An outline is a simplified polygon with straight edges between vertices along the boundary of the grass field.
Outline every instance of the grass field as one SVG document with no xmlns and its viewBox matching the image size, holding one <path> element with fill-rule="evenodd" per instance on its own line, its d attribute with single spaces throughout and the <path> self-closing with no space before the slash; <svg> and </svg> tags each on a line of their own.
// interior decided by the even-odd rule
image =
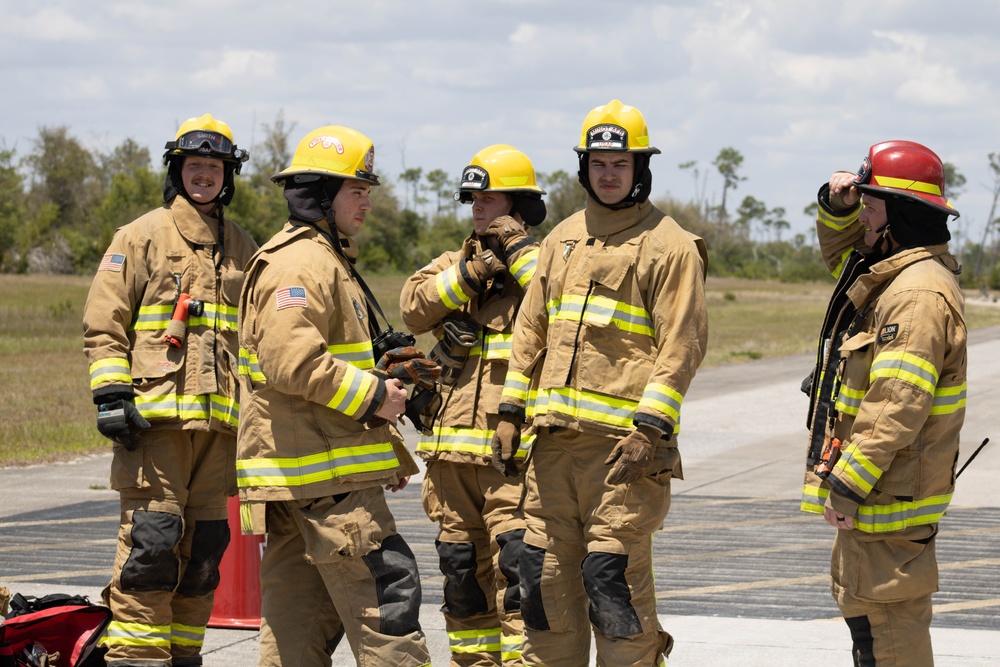
<svg viewBox="0 0 1000 667">
<path fill-rule="evenodd" d="M 85 356 L 82 351 L 82 312 L 90 282 L 90 277 L 0 275 L 0 466 L 51 462 L 107 449 L 108 444 L 96 430 Z M 709 350 L 705 366 L 808 352 L 812 351 L 832 284 L 789 284 L 710 278 L 707 287 L 710 327 Z M 366 278 L 394 327 L 402 330 L 398 309 L 398 295 L 405 276 L 393 275 Z M 984 305 L 979 299 L 970 299 L 966 312 L 969 328 L 1000 324 L 1000 307 Z M 425 335 L 418 342 L 428 350 L 430 338 Z"/>
</svg>

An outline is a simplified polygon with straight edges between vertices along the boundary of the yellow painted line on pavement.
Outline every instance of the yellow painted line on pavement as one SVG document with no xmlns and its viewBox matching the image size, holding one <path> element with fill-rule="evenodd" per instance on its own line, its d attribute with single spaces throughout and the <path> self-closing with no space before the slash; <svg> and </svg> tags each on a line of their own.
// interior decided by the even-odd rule
<svg viewBox="0 0 1000 667">
<path fill-rule="evenodd" d="M 76 524 L 104 522 L 113 521 L 117 523 L 120 517 L 119 513 L 113 515 L 93 516 L 81 517 L 69 519 L 49 519 L 25 521 L 5 522 L 0 522 L 0 531 L 7 528 L 15 528 L 39 526 L 69 525 Z"/>
<path fill-rule="evenodd" d="M 697 587 L 665 591 L 656 594 L 657 599 L 665 599 L 701 595 L 793 586 L 798 585 L 828 582 L 830 577 L 829 572 L 823 574 L 799 577 L 774 579 Z M 1000 558 L 985 558 L 939 564 L 939 570 L 958 570 L 989 566 L 1000 565 Z M 968 604 L 976 604 L 982 601 L 973 601 Z M 993 606 L 991 603 L 983 606 Z M 964 603 L 950 603 L 954 604 L 966 604 Z"/>
<path fill-rule="evenodd" d="M 0 553 L 29 552 L 47 550 L 56 550 L 79 547 L 110 545 L 115 545 L 117 542 L 117 537 L 106 538 L 87 540 L 78 540 L 39 544 L 37 543 L 17 545 L 0 546 Z"/>
<path fill-rule="evenodd" d="M 1000 598 L 994 598 L 983 600 L 972 600 L 964 602 L 957 602 L 933 606 L 933 612 L 936 614 L 956 612 L 1000 606 Z"/>
<path fill-rule="evenodd" d="M 73 577 L 80 577 L 99 576 L 104 575 L 109 577 L 113 574 L 110 566 L 106 568 L 89 570 L 73 570 L 26 574 L 7 576 L 0 577 L 0 581 L 6 582 L 41 582 L 53 579 L 63 579 Z"/>
</svg>

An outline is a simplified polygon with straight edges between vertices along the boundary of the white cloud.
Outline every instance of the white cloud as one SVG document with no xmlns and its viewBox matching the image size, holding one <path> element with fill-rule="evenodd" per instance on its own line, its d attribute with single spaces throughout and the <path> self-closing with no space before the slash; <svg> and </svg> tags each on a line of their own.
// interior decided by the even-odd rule
<svg viewBox="0 0 1000 667">
<path fill-rule="evenodd" d="M 86 24 L 78 20 L 70 14 L 58 8 L 46 8 L 27 16 L 7 16 L 0 26 L 0 34 L 6 34 L 18 40 L 53 42 L 68 42 L 89 41 L 97 38 L 97 32 Z"/>
<path fill-rule="evenodd" d="M 274 53 L 262 51 L 230 49 L 223 51 L 216 65 L 198 71 L 191 75 L 191 83 L 200 88 L 217 88 L 223 90 L 237 82 L 245 82 L 249 79 L 256 83 L 273 77 L 276 70 L 277 57 Z"/>
</svg>

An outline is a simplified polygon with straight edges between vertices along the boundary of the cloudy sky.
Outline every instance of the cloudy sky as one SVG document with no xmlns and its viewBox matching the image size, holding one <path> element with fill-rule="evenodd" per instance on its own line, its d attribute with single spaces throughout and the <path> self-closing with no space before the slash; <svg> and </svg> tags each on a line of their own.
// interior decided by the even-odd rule
<svg viewBox="0 0 1000 667">
<path fill-rule="evenodd" d="M 965 233 L 978 238 L 989 211 L 993 181 L 987 155 L 1000 149 L 1000 4 L 994 0 L 901 0 L 818 2 L 795 0 L 668 1 L 516 0 L 369 0 L 365 1 L 203 0 L 191 2 L 0 0 L 0 143 L 27 154 L 40 126 L 66 125 L 86 145 L 110 148 L 130 136 L 157 156 L 184 119 L 210 112 L 231 124 L 238 145 L 251 147 L 280 111 L 294 124 L 293 141 L 319 125 L 343 123 L 366 133 L 376 144 L 376 171 L 393 181 L 405 167 L 442 168 L 457 177 L 476 151 L 492 143 L 510 143 L 529 154 L 539 172 L 577 169 L 573 151 L 588 110 L 615 97 L 643 111 L 653 144 L 663 151 L 653 159 L 653 193 L 688 200 L 698 191 L 718 201 L 722 182 L 711 163 L 722 147 L 732 146 L 745 156 L 735 202 L 750 193 L 770 207 L 784 206 L 794 231 L 809 231 L 812 225 L 801 212 L 833 169 L 856 169 L 871 143 L 892 138 L 920 140 L 957 167 L 969 181 L 955 201 Z M 704 177 L 698 180 L 677 165 L 693 160 Z"/>
</svg>

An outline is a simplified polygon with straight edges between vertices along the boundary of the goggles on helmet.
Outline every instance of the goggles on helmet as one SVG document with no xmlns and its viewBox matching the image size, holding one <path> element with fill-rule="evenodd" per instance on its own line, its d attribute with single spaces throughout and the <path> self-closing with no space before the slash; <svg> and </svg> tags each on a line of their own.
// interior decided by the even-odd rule
<svg viewBox="0 0 1000 667">
<path fill-rule="evenodd" d="M 242 149 L 236 148 L 231 140 L 221 133 L 205 130 L 196 130 L 184 134 L 174 141 L 166 143 L 165 148 L 169 150 L 186 151 L 226 156 L 241 162 L 249 156 Z"/>
</svg>

